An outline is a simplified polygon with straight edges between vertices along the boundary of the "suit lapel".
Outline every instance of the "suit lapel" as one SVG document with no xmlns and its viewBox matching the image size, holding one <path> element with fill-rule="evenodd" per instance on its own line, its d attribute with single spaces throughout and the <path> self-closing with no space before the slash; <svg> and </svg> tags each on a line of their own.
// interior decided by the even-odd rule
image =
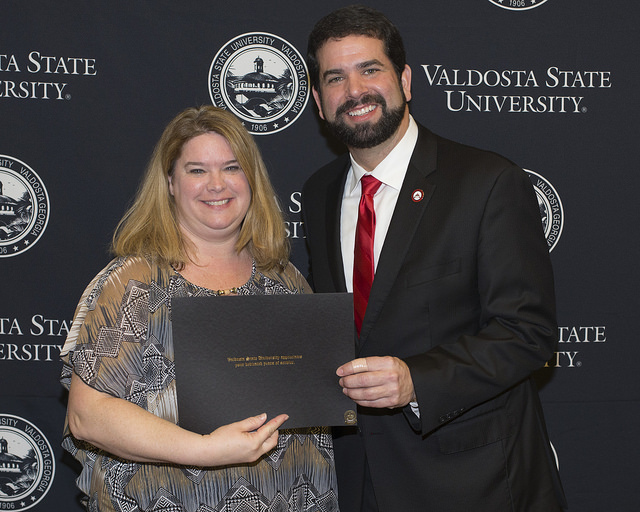
<svg viewBox="0 0 640 512">
<path fill-rule="evenodd" d="M 402 185 L 380 257 L 360 335 L 360 344 L 364 343 L 382 309 L 402 265 L 419 223 L 436 187 L 428 182 L 428 175 L 435 170 L 436 166 L 437 149 L 435 137 L 425 128 L 420 127 L 420 133 Z M 414 192 L 422 193 L 421 199 L 415 201 Z"/>
<path fill-rule="evenodd" d="M 327 250 L 329 258 L 330 269 L 333 279 L 335 290 L 345 292 L 347 291 L 344 273 L 340 234 L 340 227 L 341 205 L 349 164 L 341 161 L 340 170 L 333 181 L 328 184 L 326 198 L 326 236 Z"/>
</svg>

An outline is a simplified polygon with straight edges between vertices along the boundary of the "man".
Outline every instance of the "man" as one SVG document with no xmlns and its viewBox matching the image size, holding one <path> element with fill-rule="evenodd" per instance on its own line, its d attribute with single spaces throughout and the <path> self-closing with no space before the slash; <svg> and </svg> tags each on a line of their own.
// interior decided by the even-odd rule
<svg viewBox="0 0 640 512">
<path fill-rule="evenodd" d="M 341 511 L 445 511 L 450 512 L 559 511 L 565 504 L 536 388 L 530 374 L 552 357 L 557 338 L 553 276 L 533 187 L 523 171 L 502 157 L 441 138 L 413 121 L 406 102 L 411 99 L 411 74 L 399 32 L 381 13 L 359 5 L 335 11 L 318 22 L 309 37 L 308 60 L 315 101 L 322 119 L 350 151 L 316 172 L 303 187 L 303 210 L 311 261 L 310 281 L 317 292 L 354 292 L 357 358 L 337 369 L 344 392 L 358 404 L 358 428 L 335 431 L 335 451 Z M 376 268 L 372 286 L 363 285 Z"/>
</svg>

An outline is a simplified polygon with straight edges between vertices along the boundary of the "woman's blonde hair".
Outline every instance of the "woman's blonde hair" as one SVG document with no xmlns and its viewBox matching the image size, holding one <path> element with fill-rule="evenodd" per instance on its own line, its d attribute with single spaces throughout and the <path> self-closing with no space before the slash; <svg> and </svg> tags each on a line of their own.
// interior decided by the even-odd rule
<svg viewBox="0 0 640 512">
<path fill-rule="evenodd" d="M 249 183 L 252 194 L 250 205 L 242 224 L 236 250 L 248 249 L 260 270 L 269 270 L 275 267 L 284 268 L 289 258 L 289 244 L 285 234 L 283 217 L 259 150 L 253 138 L 231 112 L 212 106 L 204 106 L 199 108 L 188 108 L 176 116 L 165 129 L 155 148 L 133 203 L 116 227 L 112 242 L 112 252 L 117 256 L 142 256 L 162 266 L 172 265 L 181 270 L 189 260 L 189 242 L 182 234 L 177 220 L 175 201 L 169 192 L 168 177 L 173 174 L 175 162 L 180 156 L 184 144 L 198 135 L 213 132 L 223 136 L 228 142 Z"/>
</svg>

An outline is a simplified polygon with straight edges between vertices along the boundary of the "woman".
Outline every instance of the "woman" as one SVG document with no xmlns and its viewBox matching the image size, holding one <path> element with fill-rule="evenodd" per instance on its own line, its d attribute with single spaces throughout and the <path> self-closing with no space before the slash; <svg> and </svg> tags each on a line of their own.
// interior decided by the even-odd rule
<svg viewBox="0 0 640 512">
<path fill-rule="evenodd" d="M 230 112 L 210 106 L 183 111 L 168 125 L 156 147 L 136 199 L 116 229 L 112 246 L 116 258 L 94 278 L 83 294 L 63 351 L 62 384 L 70 390 L 63 444 L 84 466 L 77 482 L 89 511 L 152 510 L 337 510 L 336 488 L 330 433 L 325 429 L 277 432 L 288 416 L 280 415 L 267 422 L 264 414 L 221 427 L 204 437 L 178 427 L 170 316 L 171 298 L 180 296 L 309 293 L 308 283 L 289 262 L 283 221 L 256 142 Z"/>
</svg>

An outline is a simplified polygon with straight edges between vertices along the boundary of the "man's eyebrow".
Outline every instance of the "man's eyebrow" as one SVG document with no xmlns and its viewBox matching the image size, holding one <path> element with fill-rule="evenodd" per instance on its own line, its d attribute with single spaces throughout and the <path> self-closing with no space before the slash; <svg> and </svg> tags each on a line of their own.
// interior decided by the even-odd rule
<svg viewBox="0 0 640 512">
<path fill-rule="evenodd" d="M 336 68 L 335 69 L 331 69 L 324 71 L 322 75 L 323 79 L 326 79 L 328 76 L 341 74 L 343 70 Z"/>
<path fill-rule="evenodd" d="M 361 69 L 367 68 L 373 66 L 383 66 L 383 63 L 377 59 L 372 59 L 358 64 L 356 68 Z"/>
<path fill-rule="evenodd" d="M 368 68 L 372 66 L 383 66 L 383 63 L 377 59 L 369 59 L 371 60 L 364 61 L 357 64 L 356 67 L 360 70 Z M 332 69 L 328 69 L 321 75 L 325 80 L 329 76 L 334 75 L 338 75 L 344 72 L 341 68 L 336 68 Z"/>
</svg>

